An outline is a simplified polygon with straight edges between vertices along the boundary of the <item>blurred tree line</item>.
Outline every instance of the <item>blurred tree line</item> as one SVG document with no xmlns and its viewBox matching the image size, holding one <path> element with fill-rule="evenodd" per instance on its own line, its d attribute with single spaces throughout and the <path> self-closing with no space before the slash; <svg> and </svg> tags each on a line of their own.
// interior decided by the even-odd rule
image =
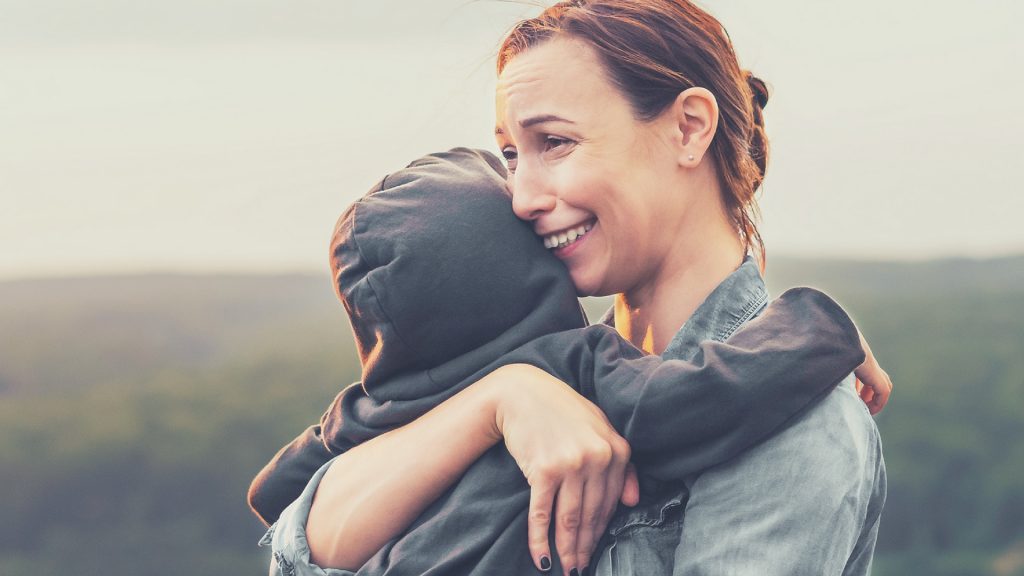
<svg viewBox="0 0 1024 576">
<path fill-rule="evenodd" d="M 359 376 L 347 322 L 326 278 L 306 276 L 132 276 L 0 283 L 0 485 L 9 487 L 0 500 L 0 574 L 75 575 L 265 573 L 268 556 L 254 545 L 264 531 L 244 502 L 248 482 L 274 451 L 315 420 L 336 392 Z M 889 491 L 876 558 L 875 574 L 1024 574 L 1024 300 L 1024 257 L 986 261 L 943 261 L 905 265 L 770 260 L 768 278 L 775 294 L 793 283 L 825 287 L 852 313 L 897 385 L 891 405 L 877 419 L 885 446 Z M 587 302 L 592 317 L 607 303 Z"/>
</svg>

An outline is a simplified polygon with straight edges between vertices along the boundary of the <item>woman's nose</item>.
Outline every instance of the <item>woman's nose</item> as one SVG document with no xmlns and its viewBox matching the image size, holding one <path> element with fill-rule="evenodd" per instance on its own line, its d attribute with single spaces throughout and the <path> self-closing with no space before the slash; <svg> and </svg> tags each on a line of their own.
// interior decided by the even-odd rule
<svg viewBox="0 0 1024 576">
<path fill-rule="evenodd" d="M 512 198 L 513 210 L 517 217 L 523 220 L 535 220 L 544 214 L 554 210 L 557 199 L 555 195 L 543 185 L 543 181 L 538 180 L 535 175 L 528 171 L 524 173 L 521 166 L 516 173 L 511 176 L 508 183 Z"/>
</svg>

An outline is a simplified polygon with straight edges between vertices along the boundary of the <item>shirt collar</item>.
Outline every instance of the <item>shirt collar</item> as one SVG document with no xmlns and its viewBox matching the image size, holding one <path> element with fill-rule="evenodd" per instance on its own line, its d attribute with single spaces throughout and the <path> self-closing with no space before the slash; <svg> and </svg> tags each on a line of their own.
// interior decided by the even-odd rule
<svg viewBox="0 0 1024 576">
<path fill-rule="evenodd" d="M 767 304 L 768 293 L 756 262 L 751 255 L 747 255 L 741 265 L 720 283 L 708 296 L 671 340 L 661 356 L 667 359 L 692 360 L 698 350 L 699 343 L 705 340 L 725 341 L 744 323 L 759 314 Z M 602 319 L 603 323 L 614 326 L 614 306 Z"/>
</svg>

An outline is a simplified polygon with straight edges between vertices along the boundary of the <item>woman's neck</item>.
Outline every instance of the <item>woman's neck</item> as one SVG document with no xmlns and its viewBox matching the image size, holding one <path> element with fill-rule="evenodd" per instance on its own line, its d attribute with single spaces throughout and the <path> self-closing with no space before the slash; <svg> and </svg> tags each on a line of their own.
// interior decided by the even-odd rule
<svg viewBox="0 0 1024 576">
<path fill-rule="evenodd" d="M 711 223 L 707 217 L 701 231 L 691 229 L 689 234 L 683 235 L 660 267 L 655 276 L 645 283 L 617 296 L 615 300 L 615 328 L 625 338 L 639 348 L 650 354 L 661 354 L 674 336 L 715 288 L 742 264 L 745 253 L 744 245 L 729 223 Z"/>
</svg>

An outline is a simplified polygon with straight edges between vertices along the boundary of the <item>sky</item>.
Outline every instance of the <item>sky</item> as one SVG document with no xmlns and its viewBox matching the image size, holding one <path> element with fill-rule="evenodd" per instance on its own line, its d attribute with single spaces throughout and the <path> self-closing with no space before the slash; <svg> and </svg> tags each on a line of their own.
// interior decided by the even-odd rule
<svg viewBox="0 0 1024 576">
<path fill-rule="evenodd" d="M 503 33 L 519 18 L 535 15 L 545 3 L 488 0 L 0 0 L 0 278 L 152 272 L 325 272 L 328 243 L 337 215 L 382 176 L 420 155 L 459 145 L 494 149 L 494 55 Z M 773 92 L 765 114 L 773 153 L 760 200 L 769 259 L 774 255 L 882 260 L 999 256 L 1024 252 L 1024 197 L 1019 175 L 1024 149 L 1024 67 L 1015 58 L 1024 53 L 1024 41 L 1016 28 L 1024 18 L 1024 3 L 1014 0 L 983 0 L 978 2 L 886 1 L 706 0 L 700 4 L 726 25 L 743 65 L 768 82 Z"/>
</svg>

